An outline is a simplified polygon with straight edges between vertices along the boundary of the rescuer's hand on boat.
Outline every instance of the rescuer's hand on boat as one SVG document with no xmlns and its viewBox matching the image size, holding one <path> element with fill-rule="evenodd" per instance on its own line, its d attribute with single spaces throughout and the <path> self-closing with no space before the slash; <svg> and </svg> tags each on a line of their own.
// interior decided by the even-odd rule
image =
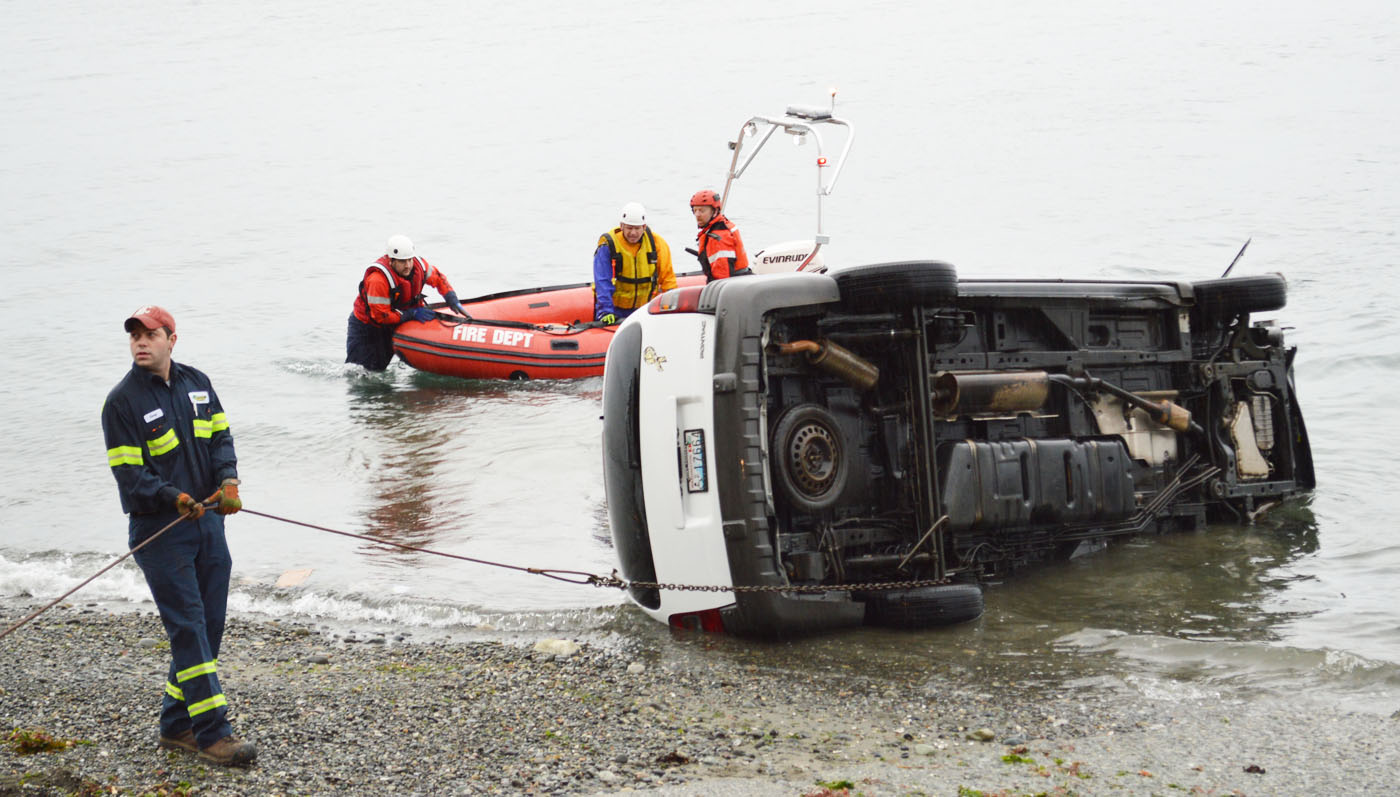
<svg viewBox="0 0 1400 797">
<path fill-rule="evenodd" d="M 611 313 L 607 313 L 597 319 L 606 325 L 615 325 L 617 322 L 617 318 L 615 314 Z"/>
<path fill-rule="evenodd" d="M 435 312 L 426 307 L 418 307 L 407 311 L 414 321 L 425 322 L 435 319 Z"/>
<path fill-rule="evenodd" d="M 446 303 L 454 312 L 464 317 L 470 318 L 469 314 L 463 309 L 455 291 L 450 291 L 443 296 Z"/>
</svg>

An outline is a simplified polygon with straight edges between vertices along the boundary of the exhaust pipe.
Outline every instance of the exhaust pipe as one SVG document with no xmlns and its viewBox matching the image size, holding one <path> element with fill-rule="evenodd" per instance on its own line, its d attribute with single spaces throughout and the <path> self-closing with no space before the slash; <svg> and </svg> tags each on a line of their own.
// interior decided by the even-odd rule
<svg viewBox="0 0 1400 797">
<path fill-rule="evenodd" d="M 993 373 L 962 373 L 944 372 L 935 379 L 932 406 L 935 413 L 946 417 L 957 413 L 1006 412 L 1032 411 L 1043 407 L 1048 395 L 1049 375 L 1043 371 Z"/>
<path fill-rule="evenodd" d="M 862 391 L 869 391 L 879 382 L 879 368 L 873 364 L 850 351 L 828 340 L 817 341 L 800 340 L 791 342 L 775 344 L 777 351 L 783 354 L 805 354 L 809 363 L 824 371 L 840 378 Z"/>
<path fill-rule="evenodd" d="M 1049 385 L 1053 383 L 1075 390 L 1107 392 L 1146 412 L 1154 422 L 1180 433 L 1203 434 L 1203 429 L 1193 421 L 1190 411 L 1168 400 L 1152 401 L 1094 377 L 1073 377 L 1063 374 L 1050 375 L 1043 371 L 989 373 L 964 373 L 944 372 L 935 379 L 932 394 L 932 407 L 935 413 L 944 417 L 964 413 L 1003 412 L 1025 412 L 1040 409 L 1047 399 Z"/>
</svg>

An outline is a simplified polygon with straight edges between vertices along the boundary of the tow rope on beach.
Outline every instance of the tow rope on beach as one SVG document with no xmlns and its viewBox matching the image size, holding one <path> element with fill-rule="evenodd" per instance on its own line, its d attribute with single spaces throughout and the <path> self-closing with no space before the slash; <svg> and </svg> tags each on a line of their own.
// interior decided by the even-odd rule
<svg viewBox="0 0 1400 797">
<path fill-rule="evenodd" d="M 909 589 L 946 584 L 949 579 L 931 579 L 826 585 L 697 585 L 628 580 L 620 577 L 615 569 L 608 577 L 570 569 L 528 567 L 428 549 L 362 534 L 339 530 L 245 508 L 243 513 L 323 532 L 411 551 L 542 576 L 566 583 L 616 589 L 655 589 L 672 591 L 725 592 L 743 593 L 778 592 L 815 594 L 836 591 L 879 591 Z M 1 639 L 39 616 L 129 557 L 190 516 L 182 515 L 79 584 L 0 633 Z"/>
<path fill-rule="evenodd" d="M 600 577 L 586 572 L 572 570 L 529 567 L 498 562 L 457 554 L 443 552 L 355 533 L 330 528 L 244 508 L 241 512 L 319 531 L 362 540 L 372 543 L 392 546 L 402 549 L 538 575 L 573 584 L 590 584 Z"/>
<path fill-rule="evenodd" d="M 620 577 L 615 569 L 608 577 L 576 570 L 528 567 L 438 551 L 382 539 L 371 536 L 333 529 L 244 508 L 242 512 L 307 528 L 407 550 L 543 576 L 567 583 L 617 589 L 658 589 L 672 591 L 723 592 L 747 593 L 770 592 L 807 593 L 812 594 L 836 591 L 879 591 L 909 589 L 950 583 L 950 579 L 931 579 L 826 585 L 698 585 L 628 580 Z"/>
<path fill-rule="evenodd" d="M 191 514 L 183 514 L 119 557 L 74 587 L 0 633 L 0 640 L 44 613 L 60 602 L 105 573 L 147 545 L 154 541 L 167 531 L 182 521 L 189 518 Z M 211 502 L 203 505 L 207 508 L 213 506 Z"/>
</svg>

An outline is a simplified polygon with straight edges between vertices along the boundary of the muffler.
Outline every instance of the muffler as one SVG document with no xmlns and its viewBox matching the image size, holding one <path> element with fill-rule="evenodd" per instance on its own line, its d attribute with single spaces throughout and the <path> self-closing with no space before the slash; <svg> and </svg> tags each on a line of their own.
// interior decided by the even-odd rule
<svg viewBox="0 0 1400 797">
<path fill-rule="evenodd" d="M 1047 373 L 1042 371 L 991 373 L 962 373 L 944 372 L 935 378 L 932 402 L 934 413 L 945 417 L 961 413 L 1017 412 L 1032 411 L 1041 408 L 1047 399 L 1050 380 Z"/>
<path fill-rule="evenodd" d="M 1143 409 L 1154 422 L 1178 432 L 1201 435 L 1204 431 L 1192 419 L 1189 410 L 1167 400 L 1155 401 L 1139 396 L 1101 379 L 1090 377 L 1073 377 L 1063 374 L 1050 375 L 1043 371 L 968 373 L 944 372 L 935 378 L 932 394 L 932 407 L 936 415 L 947 417 L 962 413 L 1009 413 L 1034 411 L 1044 406 L 1051 382 L 1079 391 L 1092 392 L 1107 392 L 1136 407 Z"/>
<path fill-rule="evenodd" d="M 878 383 L 880 373 L 878 367 L 848 350 L 828 340 L 815 341 L 807 340 L 800 340 L 775 344 L 777 351 L 783 354 L 793 354 L 804 353 L 809 363 L 824 371 L 840 378 L 862 391 L 868 391 Z"/>
</svg>

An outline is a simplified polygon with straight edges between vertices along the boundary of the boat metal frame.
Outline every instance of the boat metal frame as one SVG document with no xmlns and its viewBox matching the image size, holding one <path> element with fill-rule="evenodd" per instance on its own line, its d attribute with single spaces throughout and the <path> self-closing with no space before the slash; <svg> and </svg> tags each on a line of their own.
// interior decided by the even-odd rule
<svg viewBox="0 0 1400 797">
<path fill-rule="evenodd" d="M 832 91 L 830 108 L 798 105 L 789 105 L 781 117 L 753 116 L 743 123 L 735 140 L 728 144 L 733 152 L 720 202 L 723 209 L 728 207 L 728 200 L 733 183 L 740 178 L 775 133 L 780 130 L 801 140 L 810 135 L 816 144 L 816 178 L 817 224 L 814 248 L 796 270 L 802 272 L 831 238 L 823 232 L 822 200 L 832 193 L 849 154 L 855 135 L 854 127 L 849 121 L 835 116 L 835 92 Z M 820 128 L 824 126 L 845 128 L 845 140 L 833 163 L 827 156 Z M 760 135 L 760 127 L 764 125 L 768 126 Z"/>
</svg>

